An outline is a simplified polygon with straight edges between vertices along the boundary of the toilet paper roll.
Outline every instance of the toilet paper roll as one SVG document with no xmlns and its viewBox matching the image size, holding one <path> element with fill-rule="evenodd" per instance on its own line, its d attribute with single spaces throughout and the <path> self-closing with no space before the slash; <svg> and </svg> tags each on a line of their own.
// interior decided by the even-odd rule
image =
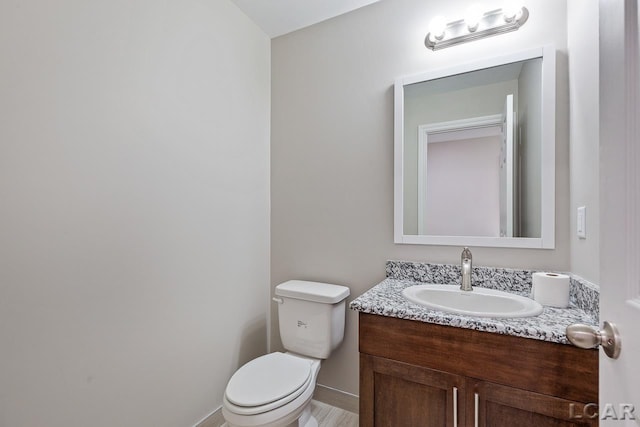
<svg viewBox="0 0 640 427">
<path fill-rule="evenodd" d="M 568 275 L 544 272 L 535 272 L 532 277 L 532 290 L 531 297 L 538 302 L 543 305 L 551 306 L 561 308 L 566 308 L 569 304 L 569 295 L 570 279 Z"/>
</svg>

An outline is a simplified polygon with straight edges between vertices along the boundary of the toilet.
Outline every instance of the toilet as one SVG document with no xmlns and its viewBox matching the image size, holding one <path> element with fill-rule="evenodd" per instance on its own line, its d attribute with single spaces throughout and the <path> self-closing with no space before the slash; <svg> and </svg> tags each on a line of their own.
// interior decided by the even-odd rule
<svg viewBox="0 0 640 427">
<path fill-rule="evenodd" d="M 228 427 L 317 427 L 318 423 L 311 414 L 310 405 L 322 359 L 326 359 L 343 340 L 344 332 L 346 299 L 350 292 L 349 288 L 332 284 L 295 280 L 291 280 L 276 286 L 274 299 L 278 304 L 279 329 L 282 343 L 287 352 L 275 352 L 256 358 L 238 369 L 228 382 L 223 399 L 222 412 Z"/>
</svg>

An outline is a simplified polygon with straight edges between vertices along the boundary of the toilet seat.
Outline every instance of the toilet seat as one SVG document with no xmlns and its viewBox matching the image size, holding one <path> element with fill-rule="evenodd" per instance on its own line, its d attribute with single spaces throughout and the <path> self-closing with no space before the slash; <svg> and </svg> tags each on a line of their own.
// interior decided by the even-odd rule
<svg viewBox="0 0 640 427">
<path fill-rule="evenodd" d="M 279 352 L 275 352 L 260 357 L 249 362 L 243 366 L 233 375 L 228 384 L 225 393 L 225 399 L 229 410 L 239 415 L 253 415 L 267 412 L 287 404 L 295 399 L 308 389 L 314 378 L 311 360 Z"/>
</svg>

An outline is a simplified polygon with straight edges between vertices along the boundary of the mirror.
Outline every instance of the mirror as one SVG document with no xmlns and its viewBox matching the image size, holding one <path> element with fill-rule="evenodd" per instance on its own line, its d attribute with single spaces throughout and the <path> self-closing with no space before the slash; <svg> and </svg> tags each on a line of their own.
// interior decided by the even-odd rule
<svg viewBox="0 0 640 427">
<path fill-rule="evenodd" d="M 532 50 L 398 79 L 395 88 L 395 243 L 542 248 L 554 248 L 555 184 L 555 50 L 552 45 Z"/>
</svg>

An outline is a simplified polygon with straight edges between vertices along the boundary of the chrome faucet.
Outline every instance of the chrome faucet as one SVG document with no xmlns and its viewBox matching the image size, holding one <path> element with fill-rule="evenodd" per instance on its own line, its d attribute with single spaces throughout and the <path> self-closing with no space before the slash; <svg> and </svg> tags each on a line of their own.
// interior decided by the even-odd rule
<svg viewBox="0 0 640 427">
<path fill-rule="evenodd" d="M 472 282 L 472 256 L 471 252 L 468 247 L 465 247 L 462 252 L 461 257 L 461 284 L 460 289 L 463 291 L 473 291 Z"/>
</svg>

